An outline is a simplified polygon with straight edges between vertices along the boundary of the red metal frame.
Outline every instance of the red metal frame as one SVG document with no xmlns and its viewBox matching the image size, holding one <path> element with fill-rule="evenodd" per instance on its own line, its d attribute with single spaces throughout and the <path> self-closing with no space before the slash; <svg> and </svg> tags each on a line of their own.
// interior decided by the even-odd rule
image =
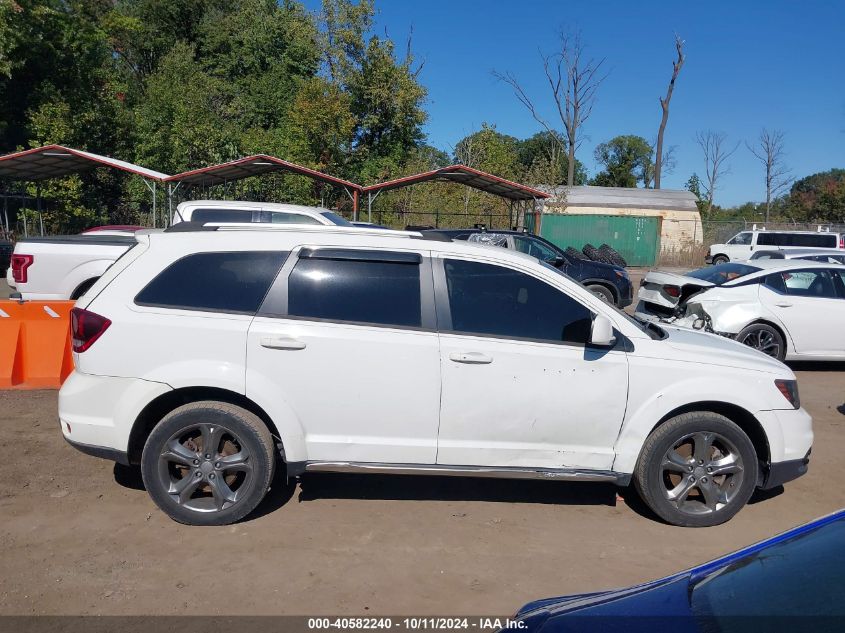
<svg viewBox="0 0 845 633">
<path fill-rule="evenodd" d="M 355 191 L 362 189 L 360 185 L 275 157 L 270 155 L 257 154 L 232 161 L 187 171 L 182 173 L 170 176 L 165 180 L 169 182 L 182 181 L 190 177 L 205 174 L 212 174 L 225 168 L 252 163 L 256 161 L 265 161 L 273 163 L 290 172 L 306 176 L 329 183 L 349 188 Z M 236 179 L 246 178 L 250 176 L 242 176 Z"/>
<path fill-rule="evenodd" d="M 362 188 L 362 192 L 373 192 L 388 189 L 392 189 L 437 179 L 442 175 L 452 173 L 466 173 L 481 177 L 509 187 L 516 191 L 527 194 L 525 199 L 535 198 L 544 199 L 551 197 L 546 193 L 532 188 L 464 165 L 457 164 L 380 183 Z M 466 185 L 477 189 L 484 190 L 467 182 Z M 501 195 L 494 192 L 489 192 L 493 195 Z"/>
</svg>

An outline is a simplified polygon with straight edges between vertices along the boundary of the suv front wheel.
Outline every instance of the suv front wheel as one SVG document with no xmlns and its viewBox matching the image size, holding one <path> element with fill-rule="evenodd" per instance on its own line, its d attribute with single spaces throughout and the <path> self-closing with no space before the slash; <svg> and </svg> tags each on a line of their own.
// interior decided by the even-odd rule
<svg viewBox="0 0 845 633">
<path fill-rule="evenodd" d="M 213 401 L 202 401 L 181 406 L 168 414 L 155 427 L 146 442 L 142 456 L 142 474 L 146 489 L 157 506 L 173 519 L 181 523 L 196 525 L 224 525 L 238 521 L 252 511 L 264 497 L 272 479 L 274 467 L 273 439 L 266 425 L 254 414 L 231 404 Z"/>
<path fill-rule="evenodd" d="M 756 487 L 757 471 L 757 456 L 752 442 L 742 429 L 724 416 L 710 412 L 691 412 L 672 418 L 653 431 L 646 441 L 636 467 L 634 480 L 638 492 L 647 505 L 661 518 L 673 525 L 689 527 L 704 527 L 720 524 L 732 518 L 748 501 Z"/>
</svg>

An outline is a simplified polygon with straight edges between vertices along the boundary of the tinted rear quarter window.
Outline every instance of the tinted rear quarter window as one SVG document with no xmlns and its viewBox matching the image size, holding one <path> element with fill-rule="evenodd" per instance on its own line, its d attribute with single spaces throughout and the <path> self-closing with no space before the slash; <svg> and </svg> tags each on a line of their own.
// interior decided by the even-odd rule
<svg viewBox="0 0 845 633">
<path fill-rule="evenodd" d="M 201 253 L 189 255 L 171 264 L 150 282 L 135 298 L 135 303 L 139 305 L 184 309 L 254 314 L 257 310 L 286 257 L 287 252 L 251 251 L 247 252 L 223 252 Z"/>
<path fill-rule="evenodd" d="M 288 282 L 288 314 L 299 317 L 368 324 L 405 327 L 421 327 L 420 266 L 418 261 L 382 261 L 310 257 L 299 260 L 291 272 Z"/>
<path fill-rule="evenodd" d="M 220 223 L 250 223 L 253 219 L 253 209 L 235 209 L 213 208 L 199 208 L 193 210 L 191 214 L 191 221 L 199 222 Z"/>
<path fill-rule="evenodd" d="M 592 314 L 586 307 L 556 288 L 527 274 L 492 264 L 446 259 L 445 268 L 453 332 L 489 335 L 508 338 L 524 338 L 543 341 L 583 344 L 588 340 L 592 322 Z"/>
</svg>

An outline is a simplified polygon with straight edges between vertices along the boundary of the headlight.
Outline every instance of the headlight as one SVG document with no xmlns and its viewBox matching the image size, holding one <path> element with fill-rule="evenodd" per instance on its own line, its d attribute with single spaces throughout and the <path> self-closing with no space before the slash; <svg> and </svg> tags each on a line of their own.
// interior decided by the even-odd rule
<svg viewBox="0 0 845 633">
<path fill-rule="evenodd" d="M 787 380 L 779 379 L 775 381 L 775 385 L 781 393 L 792 405 L 797 410 L 800 406 L 800 399 L 798 390 L 797 380 Z"/>
</svg>

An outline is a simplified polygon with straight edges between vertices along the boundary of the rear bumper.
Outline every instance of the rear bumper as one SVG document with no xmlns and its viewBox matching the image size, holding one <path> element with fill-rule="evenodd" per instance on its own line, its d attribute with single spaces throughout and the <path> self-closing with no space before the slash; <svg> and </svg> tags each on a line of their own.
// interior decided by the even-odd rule
<svg viewBox="0 0 845 633">
<path fill-rule="evenodd" d="M 129 451 L 129 437 L 133 426 L 143 409 L 156 398 L 172 390 L 168 385 L 143 379 L 89 375 L 76 370 L 64 382 L 59 393 L 59 418 L 63 436 L 82 452 L 112 459 Z"/>
<path fill-rule="evenodd" d="M 810 456 L 809 450 L 807 454 L 803 459 L 785 461 L 771 464 L 768 469 L 763 484 L 759 487 L 764 490 L 771 489 L 798 478 L 807 473 Z"/>
<path fill-rule="evenodd" d="M 109 460 L 125 465 L 130 464 L 127 452 L 115 449 L 76 442 L 71 440 L 65 435 L 66 442 L 76 449 L 85 454 L 92 456 Z"/>
</svg>

